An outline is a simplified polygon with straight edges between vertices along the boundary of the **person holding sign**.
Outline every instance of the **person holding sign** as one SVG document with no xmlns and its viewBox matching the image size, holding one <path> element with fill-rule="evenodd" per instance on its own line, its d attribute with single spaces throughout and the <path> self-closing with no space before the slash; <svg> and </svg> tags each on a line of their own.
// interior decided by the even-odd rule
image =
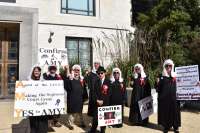
<svg viewBox="0 0 200 133">
<path fill-rule="evenodd" d="M 30 118 L 29 116 L 30 124 L 30 133 L 47 133 L 48 129 L 48 120 L 47 116 L 31 116 Z M 35 68 L 34 66 L 31 74 L 30 80 L 37 81 L 39 81 L 41 78 L 41 68 L 39 66 L 35 66 Z"/>
<path fill-rule="evenodd" d="M 72 68 L 72 72 L 70 77 L 66 78 L 64 81 L 64 87 L 67 92 L 67 110 L 68 116 L 67 120 L 68 126 L 70 130 L 73 130 L 75 128 L 71 125 L 73 124 L 74 117 L 78 116 L 80 120 L 80 127 L 84 128 L 86 127 L 84 123 L 82 112 L 83 108 L 83 104 L 84 102 L 88 97 L 86 88 L 84 79 L 83 78 L 81 71 L 81 67 L 78 65 L 74 65 Z"/>
<path fill-rule="evenodd" d="M 97 71 L 97 72 L 99 79 L 95 82 L 94 86 L 95 90 L 95 95 L 94 95 L 95 97 L 94 98 L 96 102 L 94 107 L 95 107 L 94 113 L 93 114 L 93 118 L 91 130 L 90 129 L 89 133 L 95 133 L 96 131 L 97 125 L 98 127 L 98 107 L 109 106 L 110 90 L 110 80 L 106 79 L 105 77 L 106 69 L 105 71 L 104 67 L 100 66 Z M 106 128 L 104 125 L 102 128 L 101 126 L 101 130 L 100 133 L 105 133 Z"/>
<path fill-rule="evenodd" d="M 197 86 L 199 86 L 200 88 L 200 78 L 198 82 L 197 81 Z M 200 68 L 199 70 L 199 76 L 200 74 Z M 199 68 L 199 65 L 198 66 Z"/>
<path fill-rule="evenodd" d="M 58 68 L 54 65 L 52 65 L 48 67 L 48 74 L 46 73 L 43 74 L 43 78 L 46 80 L 62 80 L 61 76 L 57 74 L 56 75 L 57 69 Z M 55 115 L 53 116 L 49 116 L 50 121 L 51 120 L 50 124 L 51 122 L 52 126 L 59 127 L 63 126 L 58 122 L 58 118 L 61 117 L 59 115 Z"/>
<path fill-rule="evenodd" d="M 147 97 L 151 96 L 151 87 L 148 79 L 144 71 L 144 69 L 142 65 L 140 64 L 136 64 L 133 69 L 132 85 L 131 86 L 133 87 L 131 99 L 130 109 L 129 116 L 129 120 L 131 124 L 136 125 L 144 125 L 148 124 L 148 116 L 146 119 L 142 120 L 142 119 L 138 102 L 143 99 Z"/>
<path fill-rule="evenodd" d="M 126 102 L 127 98 L 126 100 L 126 86 L 124 82 L 122 77 L 121 70 L 118 68 L 114 68 L 112 72 L 112 75 L 110 81 L 111 79 L 111 86 L 110 93 L 111 91 L 110 98 L 110 105 L 121 105 L 122 107 L 122 117 L 123 115 L 123 107 Z M 119 128 L 123 126 L 123 124 L 119 124 L 120 125 L 116 125 L 112 126 L 115 127 Z M 123 123 L 123 121 L 121 122 Z"/>
<path fill-rule="evenodd" d="M 197 84 L 197 86 L 200 86 L 200 80 Z"/>
<path fill-rule="evenodd" d="M 178 129 L 181 125 L 180 105 L 179 103 L 180 102 L 176 100 L 176 75 L 174 71 L 174 64 L 172 60 L 170 59 L 167 60 L 166 59 L 163 65 L 163 70 L 162 74 L 157 80 L 156 88 L 158 93 L 158 124 L 162 125 L 164 128 L 164 133 L 166 133 L 171 129 L 169 128 L 173 127 L 175 133 L 179 133 Z"/>
</svg>

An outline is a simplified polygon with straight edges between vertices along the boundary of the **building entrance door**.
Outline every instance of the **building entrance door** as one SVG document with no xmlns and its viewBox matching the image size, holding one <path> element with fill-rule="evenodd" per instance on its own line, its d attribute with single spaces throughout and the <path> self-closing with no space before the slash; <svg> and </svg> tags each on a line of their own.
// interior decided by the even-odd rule
<svg viewBox="0 0 200 133">
<path fill-rule="evenodd" d="M 10 97 L 14 96 L 15 86 L 15 81 L 18 80 L 18 75 L 19 63 L 18 65 L 19 57 L 19 29 L 20 25 L 15 23 L 6 23 L 0 22 L 0 97 Z"/>
</svg>

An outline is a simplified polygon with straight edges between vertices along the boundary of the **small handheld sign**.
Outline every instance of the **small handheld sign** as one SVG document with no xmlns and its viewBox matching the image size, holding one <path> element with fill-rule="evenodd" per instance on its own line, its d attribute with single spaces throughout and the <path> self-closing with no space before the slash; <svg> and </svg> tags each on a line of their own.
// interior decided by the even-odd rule
<svg viewBox="0 0 200 133">
<path fill-rule="evenodd" d="M 105 126 L 112 125 L 121 124 L 122 122 L 122 107 L 121 105 L 118 105 L 114 106 L 108 106 L 98 107 L 98 126 Z"/>
</svg>

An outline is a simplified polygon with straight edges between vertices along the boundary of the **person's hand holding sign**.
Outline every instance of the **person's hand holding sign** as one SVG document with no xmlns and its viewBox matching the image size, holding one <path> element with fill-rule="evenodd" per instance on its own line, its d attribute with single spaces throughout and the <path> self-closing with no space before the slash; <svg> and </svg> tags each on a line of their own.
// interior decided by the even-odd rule
<svg viewBox="0 0 200 133">
<path fill-rule="evenodd" d="M 197 86 L 199 86 L 200 88 L 200 80 L 198 83 L 197 81 Z"/>
<path fill-rule="evenodd" d="M 104 105 L 103 104 L 103 100 L 97 100 L 97 104 L 100 106 Z"/>
</svg>

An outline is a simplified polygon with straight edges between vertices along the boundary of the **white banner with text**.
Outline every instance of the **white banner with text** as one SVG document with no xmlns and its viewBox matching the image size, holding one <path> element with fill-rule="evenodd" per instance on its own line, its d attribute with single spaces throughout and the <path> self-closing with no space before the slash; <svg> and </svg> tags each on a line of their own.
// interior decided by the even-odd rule
<svg viewBox="0 0 200 133">
<path fill-rule="evenodd" d="M 54 115 L 65 114 L 64 89 L 63 82 L 63 81 L 56 80 L 53 80 L 49 81 L 16 81 L 15 98 L 14 113 L 14 117 L 22 117 L 35 116 Z"/>
</svg>

